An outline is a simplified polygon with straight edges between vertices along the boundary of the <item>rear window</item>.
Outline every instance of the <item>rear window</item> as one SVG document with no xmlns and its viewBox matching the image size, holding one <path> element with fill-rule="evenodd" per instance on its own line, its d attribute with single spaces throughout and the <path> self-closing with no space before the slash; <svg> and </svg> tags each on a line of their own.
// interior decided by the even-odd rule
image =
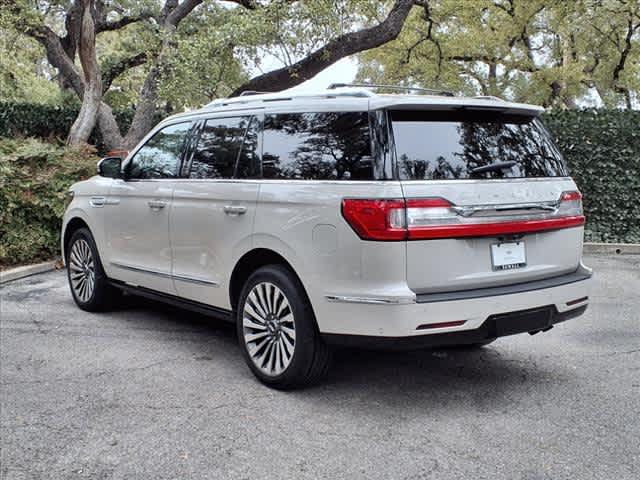
<svg viewBox="0 0 640 480">
<path fill-rule="evenodd" d="M 264 142 L 262 162 L 263 178 L 274 179 L 333 180 L 373 180 L 374 174 L 367 112 L 327 112 L 325 113 L 306 113 L 266 115 L 264 122 Z"/>
<path fill-rule="evenodd" d="M 391 115 L 399 178 L 404 180 L 459 179 L 475 178 L 482 179 L 568 176 L 568 172 L 562 157 L 546 129 L 538 118 L 477 111 L 451 112 L 426 112 L 394 111 Z"/>
</svg>

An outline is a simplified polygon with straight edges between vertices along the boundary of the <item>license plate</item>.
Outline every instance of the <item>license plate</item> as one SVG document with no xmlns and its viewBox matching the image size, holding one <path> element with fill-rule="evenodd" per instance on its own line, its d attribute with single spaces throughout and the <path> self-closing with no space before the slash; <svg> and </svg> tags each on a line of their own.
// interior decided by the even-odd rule
<svg viewBox="0 0 640 480">
<path fill-rule="evenodd" d="M 526 266 L 526 258 L 524 241 L 517 242 L 492 244 L 491 249 L 492 264 L 493 270 L 507 270 L 521 268 Z"/>
</svg>

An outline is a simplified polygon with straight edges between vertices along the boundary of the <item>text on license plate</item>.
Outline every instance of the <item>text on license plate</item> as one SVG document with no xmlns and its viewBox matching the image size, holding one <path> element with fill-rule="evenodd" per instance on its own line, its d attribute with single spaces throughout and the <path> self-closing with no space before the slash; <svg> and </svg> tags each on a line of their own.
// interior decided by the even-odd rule
<svg viewBox="0 0 640 480">
<path fill-rule="evenodd" d="M 491 250 L 492 266 L 494 270 L 505 270 L 521 268 L 526 266 L 526 258 L 524 241 L 518 241 L 518 242 L 491 244 Z"/>
</svg>

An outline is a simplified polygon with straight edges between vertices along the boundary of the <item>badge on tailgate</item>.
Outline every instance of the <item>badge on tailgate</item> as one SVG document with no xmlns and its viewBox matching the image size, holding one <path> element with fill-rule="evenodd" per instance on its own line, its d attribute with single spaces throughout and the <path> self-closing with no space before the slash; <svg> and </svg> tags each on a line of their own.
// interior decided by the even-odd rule
<svg viewBox="0 0 640 480">
<path fill-rule="evenodd" d="M 519 241 L 515 242 L 491 244 L 491 254 L 493 270 L 507 270 L 521 268 L 526 266 L 526 258 L 524 241 Z"/>
</svg>

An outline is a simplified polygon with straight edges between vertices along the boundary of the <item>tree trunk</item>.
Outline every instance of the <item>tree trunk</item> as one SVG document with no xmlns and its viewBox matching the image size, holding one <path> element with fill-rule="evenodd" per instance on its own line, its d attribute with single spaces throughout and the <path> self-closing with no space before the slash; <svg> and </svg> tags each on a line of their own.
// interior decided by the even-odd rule
<svg viewBox="0 0 640 480">
<path fill-rule="evenodd" d="M 81 109 L 71 128 L 67 141 L 68 145 L 86 144 L 96 123 L 102 98 L 102 87 L 101 76 L 96 54 L 95 33 L 95 23 L 92 12 L 91 0 L 82 0 L 82 20 L 78 47 L 78 51 L 83 71 L 84 92 L 83 92 Z"/>
<path fill-rule="evenodd" d="M 124 148 L 131 149 L 145 136 L 154 125 L 158 88 L 161 75 L 162 64 L 163 60 L 159 58 L 158 62 L 152 67 L 144 83 L 136 108 L 135 114 L 130 127 L 122 143 Z"/>
<path fill-rule="evenodd" d="M 101 101 L 98 117 L 98 124 L 104 145 L 106 146 L 107 150 L 117 150 L 122 148 L 125 142 L 115 118 L 111 107 L 105 103 Z"/>
</svg>

